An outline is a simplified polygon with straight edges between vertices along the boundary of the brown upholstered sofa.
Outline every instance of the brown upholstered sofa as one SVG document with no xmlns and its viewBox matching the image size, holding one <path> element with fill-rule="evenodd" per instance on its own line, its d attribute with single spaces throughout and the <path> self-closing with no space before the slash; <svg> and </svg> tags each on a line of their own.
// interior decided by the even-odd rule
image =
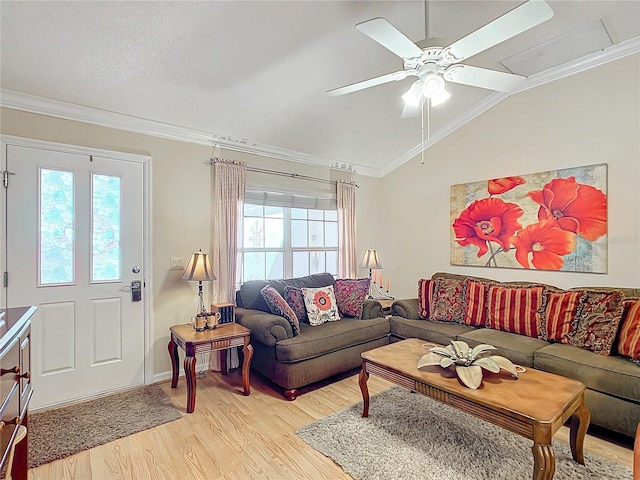
<svg viewBox="0 0 640 480">
<path fill-rule="evenodd" d="M 616 354 L 615 345 L 610 356 L 604 356 L 585 349 L 561 343 L 551 343 L 540 339 L 488 328 L 477 328 L 457 323 L 440 323 L 419 317 L 418 298 L 395 300 L 389 317 L 391 341 L 414 337 L 441 344 L 447 344 L 452 340 L 463 340 L 471 346 L 484 343 L 497 347 L 495 354 L 505 356 L 517 364 L 550 372 L 579 380 L 587 386 L 585 401 L 591 412 L 591 423 L 633 437 L 640 419 L 640 366 Z M 640 288 L 620 288 L 627 298 L 640 298 Z M 448 278 L 464 280 L 467 276 L 438 272 L 430 278 Z"/>
<path fill-rule="evenodd" d="M 301 333 L 295 337 L 290 323 L 282 317 L 271 313 L 260 292 L 268 283 L 282 295 L 286 286 L 303 287 L 322 287 L 335 284 L 332 275 L 326 273 L 285 280 L 257 281 L 246 281 L 236 293 L 236 321 L 251 330 L 251 341 L 254 351 L 251 367 L 284 389 L 284 395 L 289 400 L 295 400 L 300 388 L 361 366 L 361 353 L 389 343 L 389 323 L 383 315 L 380 302 L 366 300 L 361 318 L 347 318 L 313 327 L 300 321 Z"/>
</svg>

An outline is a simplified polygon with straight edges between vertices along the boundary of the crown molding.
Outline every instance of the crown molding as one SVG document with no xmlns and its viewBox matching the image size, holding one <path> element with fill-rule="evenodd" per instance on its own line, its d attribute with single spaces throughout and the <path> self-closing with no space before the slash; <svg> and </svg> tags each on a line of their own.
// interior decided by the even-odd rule
<svg viewBox="0 0 640 480">
<path fill-rule="evenodd" d="M 335 167 L 337 161 L 279 147 L 252 142 L 246 139 L 234 139 L 223 135 L 128 115 L 36 96 L 6 89 L 0 89 L 0 106 L 11 109 L 44 115 L 178 141 L 212 146 L 217 145 L 229 150 L 316 166 Z M 420 143 L 379 169 L 356 164 L 352 165 L 359 174 L 379 178 L 384 176 L 420 154 L 422 149 L 427 149 L 511 95 L 617 60 L 626 56 L 640 52 L 640 37 L 636 37 L 582 58 L 528 77 L 518 89 L 508 93 L 494 92 L 468 110 L 465 114 L 434 132 L 430 136 L 429 141 Z"/>
</svg>

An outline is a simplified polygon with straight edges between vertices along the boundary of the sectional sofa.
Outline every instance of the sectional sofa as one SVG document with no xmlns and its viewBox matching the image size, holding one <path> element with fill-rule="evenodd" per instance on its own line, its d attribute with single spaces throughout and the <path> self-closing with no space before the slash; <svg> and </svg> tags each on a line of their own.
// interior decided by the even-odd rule
<svg viewBox="0 0 640 480">
<path fill-rule="evenodd" d="M 464 320 L 464 302 L 470 299 L 474 308 L 470 315 L 481 315 L 486 309 L 486 292 L 475 297 L 464 288 L 472 280 L 486 286 L 503 287 L 537 294 L 543 288 L 544 294 L 533 318 L 547 307 L 546 300 L 550 291 L 562 296 L 561 290 L 551 286 L 522 282 L 505 284 L 482 278 L 440 272 L 419 282 L 424 291 L 418 298 L 397 300 L 393 303 L 390 316 L 383 317 L 381 305 L 374 300 L 366 300 L 361 318 L 347 318 L 313 327 L 301 322 L 299 335 L 295 335 L 289 322 L 281 316 L 272 314 L 259 291 L 269 283 L 282 294 L 286 286 L 317 287 L 334 284 L 334 279 L 328 273 L 286 280 L 246 282 L 236 294 L 236 321 L 251 329 L 251 340 L 254 350 L 252 368 L 282 388 L 286 399 L 294 400 L 302 387 L 359 367 L 362 352 L 406 338 L 418 338 L 445 345 L 453 339 L 462 340 L 473 346 L 484 342 L 497 347 L 495 354 L 502 355 L 525 367 L 536 368 L 580 380 L 587 386 L 586 402 L 591 411 L 591 423 L 633 437 L 640 419 L 640 366 L 617 353 L 617 344 L 589 343 L 589 339 L 570 339 L 576 345 L 580 340 L 595 351 L 568 344 L 569 338 L 551 340 L 541 331 L 508 332 L 514 326 L 504 325 L 504 330 L 485 327 L 486 319 L 482 319 L 482 326 L 467 325 Z M 459 305 L 450 305 L 441 300 L 452 293 L 434 291 L 433 286 L 445 284 L 458 285 Z M 626 298 L 640 298 L 640 288 L 614 289 Z M 586 311 L 590 307 L 583 302 L 588 296 L 582 295 L 582 304 L 575 306 Z M 440 317 L 429 317 L 431 306 Z M 602 349 L 607 347 L 612 351 L 609 356 Z"/>
</svg>

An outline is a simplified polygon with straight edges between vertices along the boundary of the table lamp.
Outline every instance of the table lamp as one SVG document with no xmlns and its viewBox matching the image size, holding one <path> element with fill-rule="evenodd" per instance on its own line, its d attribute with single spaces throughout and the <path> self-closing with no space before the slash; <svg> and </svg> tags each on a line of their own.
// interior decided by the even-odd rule
<svg viewBox="0 0 640 480">
<path fill-rule="evenodd" d="M 192 253 L 190 260 L 181 277 L 182 280 L 193 281 L 198 281 L 198 292 L 199 302 L 197 314 L 206 314 L 203 298 L 203 281 L 212 281 L 217 279 L 213 272 L 208 255 L 199 250 L 199 252 Z"/>
<path fill-rule="evenodd" d="M 381 269 L 383 268 L 379 260 L 378 255 L 376 250 L 372 248 L 368 248 L 365 252 L 361 262 L 360 261 L 359 268 L 369 269 L 369 277 L 372 278 L 372 269 Z"/>
</svg>

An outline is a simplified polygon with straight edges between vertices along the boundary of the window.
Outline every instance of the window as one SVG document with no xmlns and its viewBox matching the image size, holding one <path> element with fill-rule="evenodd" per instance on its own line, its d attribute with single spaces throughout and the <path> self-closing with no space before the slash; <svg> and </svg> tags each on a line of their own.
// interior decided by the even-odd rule
<svg viewBox="0 0 640 480">
<path fill-rule="evenodd" d="M 237 276 L 240 283 L 249 280 L 281 279 L 325 272 L 337 275 L 338 261 L 338 227 L 336 210 L 310 209 L 250 204 L 246 203 L 244 211 L 244 227 L 241 251 L 244 260 L 243 271 Z"/>
</svg>

